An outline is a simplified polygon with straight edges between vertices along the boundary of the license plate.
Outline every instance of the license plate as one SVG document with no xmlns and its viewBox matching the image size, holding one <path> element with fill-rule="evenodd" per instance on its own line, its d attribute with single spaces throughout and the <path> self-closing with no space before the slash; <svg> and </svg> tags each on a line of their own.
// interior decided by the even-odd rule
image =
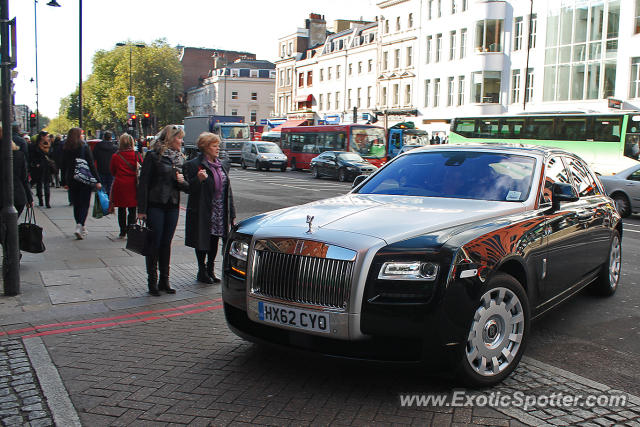
<svg viewBox="0 0 640 427">
<path fill-rule="evenodd" d="M 324 333 L 330 333 L 329 315 L 325 313 L 282 306 L 261 301 L 258 301 L 258 318 L 262 321 L 279 325 L 293 327 L 299 329 L 307 330 Z"/>
</svg>

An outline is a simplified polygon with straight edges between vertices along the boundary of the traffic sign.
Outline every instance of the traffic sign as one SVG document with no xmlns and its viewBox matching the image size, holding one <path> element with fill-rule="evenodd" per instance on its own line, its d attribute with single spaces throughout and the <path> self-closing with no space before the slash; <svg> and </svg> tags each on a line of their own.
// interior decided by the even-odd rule
<svg viewBox="0 0 640 427">
<path fill-rule="evenodd" d="M 130 113 L 135 113 L 135 96 L 130 95 L 130 96 L 127 97 L 127 105 L 128 103 L 127 112 Z"/>
</svg>

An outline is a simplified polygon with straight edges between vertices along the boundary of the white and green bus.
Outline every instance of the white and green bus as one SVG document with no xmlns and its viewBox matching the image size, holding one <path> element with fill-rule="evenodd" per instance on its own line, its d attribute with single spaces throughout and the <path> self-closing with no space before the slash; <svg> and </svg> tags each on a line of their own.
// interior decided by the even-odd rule
<svg viewBox="0 0 640 427">
<path fill-rule="evenodd" d="M 509 116 L 475 117 L 456 118 L 452 121 L 449 143 L 519 143 L 558 147 L 577 154 L 587 161 L 596 172 L 603 175 L 610 175 L 638 163 L 640 132 L 640 112 L 599 114 L 587 113 L 559 113 L 525 114 Z"/>
</svg>

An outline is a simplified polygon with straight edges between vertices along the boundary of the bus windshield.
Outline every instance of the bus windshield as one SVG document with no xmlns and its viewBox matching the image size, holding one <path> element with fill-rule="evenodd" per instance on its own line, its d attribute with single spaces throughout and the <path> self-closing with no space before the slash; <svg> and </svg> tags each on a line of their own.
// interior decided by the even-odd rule
<svg viewBox="0 0 640 427">
<path fill-rule="evenodd" d="M 352 128 L 351 133 L 351 137 L 350 150 L 365 158 L 382 158 L 386 156 L 385 138 L 384 129 L 378 128 Z"/>
<path fill-rule="evenodd" d="M 405 132 L 403 140 L 403 146 L 408 145 L 418 145 L 422 146 L 429 145 L 430 143 L 427 132 L 413 133 Z"/>
<path fill-rule="evenodd" d="M 222 139 L 249 139 L 249 126 L 245 124 L 239 124 L 237 125 L 220 125 L 221 135 Z"/>
</svg>

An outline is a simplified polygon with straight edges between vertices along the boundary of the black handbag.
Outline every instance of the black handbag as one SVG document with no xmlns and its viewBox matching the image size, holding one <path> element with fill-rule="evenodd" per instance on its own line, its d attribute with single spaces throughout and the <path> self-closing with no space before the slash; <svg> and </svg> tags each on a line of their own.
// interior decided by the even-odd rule
<svg viewBox="0 0 640 427">
<path fill-rule="evenodd" d="M 152 230 L 146 226 L 145 220 L 138 220 L 138 223 L 130 225 L 127 230 L 127 240 L 126 249 L 141 255 L 146 256 L 151 255 L 154 251 L 154 234 Z"/>
<path fill-rule="evenodd" d="M 19 247 L 22 251 L 33 253 L 41 253 L 45 251 L 45 246 L 43 240 L 43 228 L 37 225 L 34 212 L 33 207 L 27 206 L 25 214 L 25 221 L 18 225 Z"/>
</svg>

